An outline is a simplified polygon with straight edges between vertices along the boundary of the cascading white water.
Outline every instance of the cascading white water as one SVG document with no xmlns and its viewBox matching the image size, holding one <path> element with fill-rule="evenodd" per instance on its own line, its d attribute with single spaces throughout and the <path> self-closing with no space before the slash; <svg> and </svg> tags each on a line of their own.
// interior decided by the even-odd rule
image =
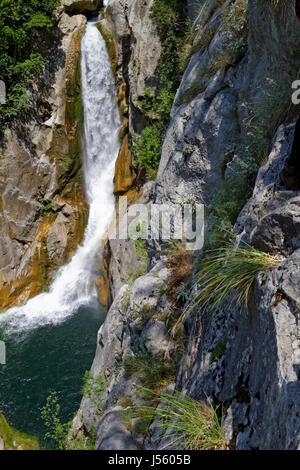
<svg viewBox="0 0 300 470">
<path fill-rule="evenodd" d="M 11 309 L 0 316 L 0 323 L 5 322 L 5 332 L 22 331 L 51 323 L 56 324 L 62 321 L 77 310 L 80 306 L 88 304 L 96 299 L 96 289 L 92 279 L 92 269 L 95 256 L 101 245 L 101 240 L 107 228 L 113 213 L 114 202 L 113 191 L 113 180 L 115 163 L 119 147 L 119 140 L 118 136 L 120 125 L 119 113 L 115 100 L 115 85 L 111 70 L 111 66 L 105 43 L 94 22 L 90 21 L 87 25 L 82 41 L 81 50 L 82 97 L 84 109 L 84 171 L 86 198 L 90 206 L 89 218 L 85 233 L 83 244 L 79 246 L 70 263 L 59 270 L 48 293 L 41 294 L 32 299 L 24 306 Z"/>
</svg>

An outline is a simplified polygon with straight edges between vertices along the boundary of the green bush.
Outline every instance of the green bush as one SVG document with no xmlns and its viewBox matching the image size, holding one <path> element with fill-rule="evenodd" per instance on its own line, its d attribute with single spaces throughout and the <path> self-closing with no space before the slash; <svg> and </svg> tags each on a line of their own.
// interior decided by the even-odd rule
<svg viewBox="0 0 300 470">
<path fill-rule="evenodd" d="M 28 97 L 26 92 L 27 80 L 39 74 L 45 61 L 40 49 L 43 42 L 39 36 L 43 31 L 48 32 L 54 25 L 53 13 L 55 8 L 58 4 L 58 0 L 28 0 L 25 2 L 21 0 L 0 0 L 0 79 L 6 83 L 7 97 L 6 104 L 0 106 L 0 126 L 8 119 L 16 116 L 26 105 L 28 101 Z"/>
</svg>

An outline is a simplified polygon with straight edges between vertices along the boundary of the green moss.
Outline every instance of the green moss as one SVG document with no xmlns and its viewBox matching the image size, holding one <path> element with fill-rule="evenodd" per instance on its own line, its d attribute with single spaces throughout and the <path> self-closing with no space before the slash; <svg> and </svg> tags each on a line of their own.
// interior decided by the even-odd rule
<svg viewBox="0 0 300 470">
<path fill-rule="evenodd" d="M 216 345 L 212 351 L 211 356 L 211 363 L 217 361 L 225 354 L 226 350 L 226 349 L 225 345 L 221 342 L 219 340 Z"/>
<path fill-rule="evenodd" d="M 4 416 L 0 412 L 0 437 L 3 439 L 6 450 L 17 450 L 19 446 L 24 450 L 39 450 L 39 444 L 37 439 L 24 433 L 18 431 L 14 429 L 9 425 Z"/>
</svg>

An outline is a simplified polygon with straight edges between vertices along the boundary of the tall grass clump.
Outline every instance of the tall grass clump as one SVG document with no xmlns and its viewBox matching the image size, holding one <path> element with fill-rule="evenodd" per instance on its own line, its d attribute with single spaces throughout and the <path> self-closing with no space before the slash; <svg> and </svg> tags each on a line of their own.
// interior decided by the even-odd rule
<svg viewBox="0 0 300 470">
<path fill-rule="evenodd" d="M 150 353 L 142 353 L 132 356 L 128 355 L 124 358 L 123 365 L 126 378 L 135 376 L 139 377 L 144 386 L 149 387 L 161 387 L 173 381 L 175 377 L 175 364 L 166 361 L 162 361 L 156 358 Z"/>
<path fill-rule="evenodd" d="M 171 439 L 169 445 L 173 447 L 176 442 L 178 447 L 187 450 L 222 450 L 226 449 L 226 443 L 222 427 L 222 418 L 219 420 L 216 410 L 211 403 L 200 402 L 175 391 L 174 394 L 162 393 L 159 396 L 159 406 L 156 408 L 144 406 L 141 410 L 145 419 L 153 420 L 153 426 L 161 432 L 165 433 L 167 439 Z"/>
<path fill-rule="evenodd" d="M 283 260 L 280 255 L 272 255 L 258 250 L 244 242 L 239 247 L 235 247 L 228 243 L 223 247 L 208 252 L 206 256 L 200 259 L 198 266 L 199 271 L 196 277 L 196 281 L 200 288 L 200 292 L 194 298 L 192 305 L 201 305 L 202 311 L 211 311 L 219 307 L 227 295 L 232 294 L 232 302 L 247 306 L 254 281 L 257 274 L 262 271 L 267 273 Z"/>
</svg>

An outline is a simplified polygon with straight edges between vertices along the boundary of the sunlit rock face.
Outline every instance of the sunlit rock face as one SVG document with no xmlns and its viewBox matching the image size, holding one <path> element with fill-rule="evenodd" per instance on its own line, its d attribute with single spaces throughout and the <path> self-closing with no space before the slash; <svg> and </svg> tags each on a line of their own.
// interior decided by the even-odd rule
<svg viewBox="0 0 300 470">
<path fill-rule="evenodd" d="M 86 26 L 86 18 L 82 15 L 69 16 L 61 12 L 56 35 L 55 51 L 45 66 L 43 74 L 32 86 L 29 105 L 18 121 L 18 126 L 12 125 L 5 129 L 0 154 L 0 271 L 0 310 L 4 310 L 13 305 L 23 304 L 28 298 L 47 288 L 56 269 L 67 261 L 74 252 L 77 244 L 82 238 L 87 218 L 88 208 L 84 198 L 81 165 L 81 107 L 79 62 L 80 56 L 80 40 Z"/>
<path fill-rule="evenodd" d="M 63 0 L 62 5 L 67 12 L 89 12 L 94 11 L 101 7 L 103 4 L 103 0 Z"/>
</svg>

